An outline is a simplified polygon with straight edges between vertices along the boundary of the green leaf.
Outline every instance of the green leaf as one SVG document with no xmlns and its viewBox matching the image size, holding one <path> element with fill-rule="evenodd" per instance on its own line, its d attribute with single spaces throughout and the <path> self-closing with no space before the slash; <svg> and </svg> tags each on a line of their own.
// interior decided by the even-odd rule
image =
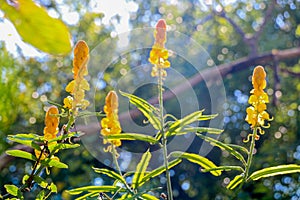
<svg viewBox="0 0 300 200">
<path fill-rule="evenodd" d="M 290 165 L 282 165 L 265 168 L 254 172 L 249 176 L 249 179 L 255 180 L 259 180 L 260 178 L 264 178 L 279 175 L 281 175 L 293 173 L 299 173 L 300 171 L 300 165 L 292 164 L 288 164 Z"/>
<path fill-rule="evenodd" d="M 233 190 L 235 188 L 241 183 L 243 182 L 243 176 L 242 175 L 239 175 L 235 176 L 235 178 L 227 185 L 227 189 Z"/>
<path fill-rule="evenodd" d="M 36 200 L 43 200 L 45 196 L 45 191 L 43 190 L 41 190 L 36 197 Z"/>
<path fill-rule="evenodd" d="M 18 134 L 14 135 L 8 135 L 7 138 L 8 140 L 22 144 L 23 144 L 30 147 L 34 149 L 40 150 L 40 147 L 38 143 L 43 143 L 43 139 L 42 141 L 41 136 L 34 134 Z"/>
<path fill-rule="evenodd" d="M 140 186 L 146 182 L 150 179 L 155 177 L 158 176 L 166 171 L 165 165 L 163 165 L 159 167 L 146 174 L 143 178 L 140 184 Z M 169 161 L 168 169 L 170 169 L 175 166 L 179 164 L 182 160 L 178 158 L 174 160 L 170 162 Z"/>
<path fill-rule="evenodd" d="M 90 196 L 96 195 L 96 196 L 100 194 L 97 192 L 90 192 L 92 193 L 88 193 L 82 196 L 75 199 L 76 200 L 88 199 L 86 198 L 88 197 L 92 197 Z"/>
<path fill-rule="evenodd" d="M 242 167 L 238 166 L 218 166 L 220 167 L 205 169 L 200 170 L 203 172 L 220 171 L 218 170 L 224 171 L 228 171 L 235 170 L 239 171 L 244 172 L 244 169 Z"/>
<path fill-rule="evenodd" d="M 248 149 L 247 149 L 244 147 L 239 145 L 231 144 L 226 144 L 236 150 L 240 151 L 248 155 L 249 153 Z"/>
<path fill-rule="evenodd" d="M 204 127 L 188 127 L 190 128 L 185 128 L 179 132 L 175 132 L 169 136 L 178 135 L 183 135 L 187 133 L 192 132 L 202 133 L 204 132 L 212 134 L 219 134 L 223 132 L 223 130 L 214 128 Z"/>
<path fill-rule="evenodd" d="M 51 192 L 56 193 L 57 193 L 57 186 L 53 183 L 51 183 L 50 186 Z"/>
<path fill-rule="evenodd" d="M 195 134 L 199 137 L 204 140 L 208 142 L 212 145 L 220 148 L 220 149 L 228 151 L 228 152 L 239 160 L 245 165 L 246 165 L 246 162 L 242 154 L 241 154 L 230 146 L 217 140 L 207 136 L 205 136 L 201 134 Z"/>
<path fill-rule="evenodd" d="M 143 199 L 148 200 L 160 200 L 158 198 L 149 194 L 142 194 L 141 197 L 142 195 Z"/>
<path fill-rule="evenodd" d="M 6 188 L 7 193 L 8 193 L 14 196 L 20 196 L 21 194 L 21 192 L 18 187 L 14 185 L 10 185 L 7 184 L 3 186 Z"/>
<path fill-rule="evenodd" d="M 97 173 L 105 174 L 106 175 L 116 180 L 118 180 L 123 183 L 126 184 L 126 182 L 124 178 L 122 176 L 115 172 L 111 170 L 103 168 L 94 168 L 93 166 L 93 170 Z"/>
<path fill-rule="evenodd" d="M 50 143 L 56 141 L 60 141 L 64 140 L 68 138 L 75 137 L 79 137 L 81 135 L 80 132 L 70 132 L 67 134 L 61 135 L 55 138 L 48 141 L 48 143 Z"/>
<path fill-rule="evenodd" d="M 158 198 L 149 194 L 142 194 L 141 196 L 146 200 L 160 200 Z"/>
<path fill-rule="evenodd" d="M 27 151 L 17 150 L 7 150 L 6 153 L 7 155 L 11 155 L 11 156 L 23 158 L 28 159 L 34 161 L 38 160 L 37 159 L 35 156 L 30 153 L 26 152 Z"/>
<path fill-rule="evenodd" d="M 193 132 L 202 133 L 206 132 L 205 133 L 215 134 L 219 134 L 223 132 L 223 130 L 215 128 L 203 127 L 193 127 L 189 128 L 185 128 L 184 130 L 188 132 Z"/>
<path fill-rule="evenodd" d="M 138 140 L 147 142 L 152 143 L 156 143 L 157 141 L 154 137 L 142 134 L 136 133 L 122 133 L 120 134 L 116 134 L 105 136 L 103 137 L 106 139 L 112 139 L 129 140 Z"/>
<path fill-rule="evenodd" d="M 196 121 L 201 117 L 204 110 L 199 110 L 201 111 L 197 111 L 188 115 L 183 118 L 176 121 L 170 125 L 169 129 L 165 133 L 167 137 L 172 136 L 170 135 L 174 135 L 179 132 L 183 127 L 192 123 Z"/>
<path fill-rule="evenodd" d="M 188 153 L 176 151 L 170 154 L 170 156 L 178 158 L 182 158 L 186 159 L 191 162 L 195 163 L 199 165 L 204 169 L 216 168 L 217 167 L 213 162 L 206 158 L 197 154 L 192 153 Z M 214 171 L 209 172 L 215 176 L 217 176 L 221 175 L 222 170 L 218 170 Z"/>
<path fill-rule="evenodd" d="M 115 191 L 125 192 L 125 190 L 123 189 L 120 190 L 120 187 L 116 186 L 84 186 L 86 187 L 75 188 L 77 189 L 68 190 L 68 192 L 72 195 L 77 195 L 82 193 L 83 192 L 91 192 L 95 193 L 104 192 L 117 192 Z"/>
<path fill-rule="evenodd" d="M 66 149 L 76 148 L 80 146 L 80 144 L 73 144 L 61 143 L 57 143 L 54 148 L 53 150 L 54 152 L 59 149 L 59 150 Z"/>
<path fill-rule="evenodd" d="M 133 189 L 139 188 L 138 187 L 143 178 L 151 158 L 151 153 L 148 151 L 146 151 L 143 155 L 141 159 L 136 168 L 136 171 L 133 177 L 132 181 L 132 185 Z"/>
<path fill-rule="evenodd" d="M 159 118 L 154 114 L 157 112 L 157 108 L 156 108 L 143 99 L 131 94 L 130 94 L 120 91 L 121 95 L 125 96 L 125 97 L 129 98 L 130 103 L 134 105 L 139 109 L 152 125 L 156 130 L 160 130 L 162 129 Z"/>
<path fill-rule="evenodd" d="M 46 158 L 45 160 L 41 160 L 41 164 L 42 164 L 49 167 L 65 168 L 68 168 L 68 164 L 67 166 L 66 164 L 52 158 Z"/>
<path fill-rule="evenodd" d="M 47 188 L 49 184 L 48 183 L 48 182 L 41 177 L 39 176 L 34 176 L 34 181 L 43 188 Z"/>
<path fill-rule="evenodd" d="M 10 6 L 5 0 L 1 0 L 0 9 L 4 12 L 6 17 L 12 22 L 24 41 L 29 43 L 41 50 L 48 53 L 57 55 L 66 54 L 71 51 L 71 47 L 70 40 L 71 42 L 70 34 L 67 27 L 60 20 L 52 18 L 48 15 L 46 10 L 41 7 L 36 5 L 33 1 L 29 0 L 22 0 L 14 1 Z"/>
</svg>

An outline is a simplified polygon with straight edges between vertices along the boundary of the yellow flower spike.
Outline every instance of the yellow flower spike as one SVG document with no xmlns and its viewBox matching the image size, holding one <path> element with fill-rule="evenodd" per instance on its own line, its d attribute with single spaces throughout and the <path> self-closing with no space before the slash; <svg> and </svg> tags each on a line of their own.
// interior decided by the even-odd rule
<svg viewBox="0 0 300 200">
<path fill-rule="evenodd" d="M 59 111 L 57 107 L 55 106 L 51 106 L 46 113 L 45 120 L 44 136 L 45 140 L 50 140 L 55 138 L 57 133 L 58 133 L 59 117 L 60 116 L 56 116 L 59 114 Z"/>
<path fill-rule="evenodd" d="M 166 30 L 167 24 L 166 26 L 166 21 L 162 19 L 160 19 L 157 23 L 154 33 L 155 42 L 150 52 L 149 59 L 148 59 L 150 63 L 154 65 L 152 69 L 151 76 L 155 77 L 156 75 L 157 77 L 160 70 L 162 77 L 166 77 L 167 75 L 166 70 L 165 72 L 164 68 L 169 68 L 171 63 L 167 60 L 169 55 L 168 51 L 165 47 L 164 45 L 166 41 Z"/>
<path fill-rule="evenodd" d="M 262 130 L 262 127 L 265 128 L 270 126 L 265 126 L 265 122 L 271 120 L 269 115 L 266 111 L 267 107 L 266 103 L 269 103 L 269 99 L 267 94 L 263 91 L 266 87 L 266 73 L 263 67 L 261 66 L 257 66 L 254 70 L 252 78 L 252 82 L 253 88 L 250 93 L 252 94 L 249 98 L 248 103 L 252 105 L 250 106 L 246 109 L 247 115 L 245 119 L 251 126 L 252 129 L 257 128 L 259 134 L 264 134 L 264 130 Z M 259 140 L 259 136 L 254 139 Z"/>
<path fill-rule="evenodd" d="M 73 68 L 72 72 L 74 73 L 74 80 L 71 81 L 66 87 L 66 91 L 73 95 L 73 97 L 72 102 L 69 98 L 64 100 L 65 107 L 66 107 L 73 110 L 74 115 L 77 115 L 78 109 L 80 109 L 84 110 L 89 105 L 88 101 L 84 99 L 85 97 L 85 91 L 86 91 L 90 90 L 90 86 L 86 79 L 83 77 L 88 74 L 87 65 L 89 57 L 89 49 L 87 45 L 84 41 L 80 40 L 75 46 L 74 51 Z"/>
<path fill-rule="evenodd" d="M 81 40 L 79 41 L 78 41 L 75 47 L 74 52 L 73 67 L 74 79 L 76 79 L 78 75 L 83 77 L 84 76 L 88 74 L 87 68 L 87 64 L 89 56 L 89 50 L 88 46 L 85 41 Z"/>
<path fill-rule="evenodd" d="M 266 76 L 266 72 L 265 72 L 263 67 L 261 66 L 257 66 L 254 70 L 252 78 L 252 82 L 254 89 L 255 90 L 262 91 L 264 91 L 262 90 L 266 88 L 266 79 L 265 81 Z"/>
<path fill-rule="evenodd" d="M 118 97 L 115 91 L 110 91 L 106 97 L 105 101 L 104 112 L 106 113 L 106 117 L 101 120 L 101 133 L 104 137 L 105 136 L 116 134 L 120 134 L 121 132 L 121 128 L 118 117 Z M 104 144 L 109 143 L 111 143 L 115 145 L 116 146 L 121 146 L 121 141 L 117 139 L 115 140 L 110 140 L 104 139 Z"/>
</svg>

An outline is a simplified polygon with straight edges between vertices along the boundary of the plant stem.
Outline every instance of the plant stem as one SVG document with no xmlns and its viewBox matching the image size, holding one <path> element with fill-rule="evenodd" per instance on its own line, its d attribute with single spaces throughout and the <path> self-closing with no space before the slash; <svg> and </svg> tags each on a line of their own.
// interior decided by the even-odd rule
<svg viewBox="0 0 300 200">
<path fill-rule="evenodd" d="M 117 157 L 117 153 L 115 147 L 115 145 L 113 144 L 111 144 L 111 151 L 113 159 L 113 161 L 116 167 L 118 172 L 120 175 L 121 176 L 123 177 L 120 167 L 118 163 Z M 128 184 L 125 182 L 125 184 L 124 182 L 125 186 L 129 192 L 133 195 L 134 193 Z"/>
<path fill-rule="evenodd" d="M 158 95 L 159 105 L 159 111 L 160 117 L 161 131 L 160 129 L 162 136 L 162 143 L 163 151 L 164 163 L 166 170 L 167 186 L 168 200 L 173 200 L 172 188 L 171 184 L 171 180 L 168 168 L 169 168 L 168 164 L 167 151 L 167 139 L 164 130 L 165 123 L 164 125 L 163 108 L 163 83 L 162 70 L 159 66 L 158 71 L 158 89 L 159 97 Z"/>
<path fill-rule="evenodd" d="M 245 170 L 245 174 L 244 181 L 246 181 L 248 179 L 250 167 L 251 167 L 253 157 L 253 153 L 255 145 L 255 140 L 257 133 L 257 128 L 255 128 L 254 127 L 253 132 L 251 139 L 250 149 L 248 157 L 246 166 Z"/>
</svg>

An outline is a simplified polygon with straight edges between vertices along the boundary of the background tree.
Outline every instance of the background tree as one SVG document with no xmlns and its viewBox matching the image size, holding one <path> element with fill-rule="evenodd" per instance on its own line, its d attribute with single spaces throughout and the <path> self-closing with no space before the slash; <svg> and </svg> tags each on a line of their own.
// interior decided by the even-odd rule
<svg viewBox="0 0 300 200">
<path fill-rule="evenodd" d="M 274 118 L 271 128 L 266 133 L 257 146 L 258 153 L 255 158 L 253 168 L 257 169 L 275 164 L 286 163 L 300 163 L 299 135 L 300 113 L 300 83 L 299 46 L 300 26 L 299 1 L 236 1 L 228 3 L 224 1 L 147 1 L 135 0 L 138 7 L 137 12 L 130 12 L 130 24 L 132 28 L 153 27 L 158 19 L 165 18 L 170 30 L 176 30 L 186 34 L 203 46 L 209 54 L 212 61 L 220 68 L 226 90 L 227 101 L 224 105 L 224 112 L 220 114 L 224 117 L 225 129 L 224 133 L 220 139 L 229 142 L 243 144 L 242 139 L 251 130 L 244 120 L 251 83 L 249 77 L 254 66 L 258 64 L 265 66 L 268 74 L 268 88 L 267 93 L 272 96 L 273 105 L 269 110 Z M 10 133 L 23 132 L 42 132 L 43 124 L 44 106 L 48 106 L 47 99 L 59 102 L 66 96 L 64 89 L 67 82 L 72 78 L 69 72 L 71 68 L 71 58 L 47 55 L 42 58 L 28 58 L 21 50 L 17 59 L 7 52 L 2 44 L 0 55 L 1 77 L 0 81 L 1 101 L 1 120 L 0 129 L 1 139 L 0 152 L 3 153 L 8 147 L 19 148 L 24 148 L 7 143 L 5 136 Z M 46 7 L 49 12 L 57 12 L 59 19 L 64 19 L 63 5 L 80 16 L 77 24 L 67 24 L 68 28 L 72 35 L 73 44 L 80 39 L 87 41 L 91 49 L 109 36 L 114 30 L 113 24 L 102 25 L 103 14 L 92 12 L 92 1 L 71 1 L 65 0 L 61 2 L 55 1 L 38 1 L 38 3 Z M 174 169 L 173 184 L 175 199 L 227 199 L 230 192 L 225 187 L 229 180 L 227 174 L 218 179 L 208 174 L 200 173 L 198 166 L 185 162 Z M 90 166 L 101 167 L 101 163 L 94 159 L 83 146 L 73 151 L 62 152 L 60 156 L 71 167 L 67 170 L 54 169 L 52 180 L 57 183 L 59 192 L 55 198 L 70 198 L 63 190 L 90 184 L 100 184 L 108 181 L 103 177 L 99 177 L 91 170 Z M 299 198 L 299 175 L 293 175 L 265 179 L 254 184 L 249 184 L 240 194 L 243 199 L 262 199 Z M 139 50 L 140 57 L 133 56 L 134 51 L 122 56 L 127 63 L 119 61 L 106 70 L 106 74 L 103 80 L 105 87 L 100 91 L 108 91 L 113 83 L 121 77 L 120 70 L 131 68 L 147 61 L 150 49 Z M 1 175 L 0 182 L 2 193 L 6 190 L 2 186 L 7 183 L 18 184 L 26 166 L 25 170 L 30 170 L 31 164 L 20 159 L 9 162 L 1 159 Z M 208 108 L 210 100 L 205 94 L 208 88 L 199 76 L 192 85 L 198 96 L 201 108 Z M 187 79 L 197 76 L 187 61 L 171 56 L 170 61 Z M 228 153 L 215 149 L 207 156 L 212 160 L 217 161 L 221 164 L 228 164 Z M 180 115 L 178 111 L 174 110 L 177 101 L 170 101 L 167 108 Z M 104 93 L 98 92 L 95 101 L 104 102 Z M 199 145 L 200 139 L 190 146 L 190 151 L 195 151 Z M 162 185 L 161 179 L 153 182 L 153 187 Z M 134 44 L 137 38 L 130 38 L 130 45 Z M 137 94 L 146 97 L 141 89 Z M 10 159 L 2 153 L 1 158 Z M 103 58 L 98 54 L 100 63 Z M 118 48 L 115 44 L 111 49 Z M 118 21 L 119 15 L 114 18 Z"/>
</svg>

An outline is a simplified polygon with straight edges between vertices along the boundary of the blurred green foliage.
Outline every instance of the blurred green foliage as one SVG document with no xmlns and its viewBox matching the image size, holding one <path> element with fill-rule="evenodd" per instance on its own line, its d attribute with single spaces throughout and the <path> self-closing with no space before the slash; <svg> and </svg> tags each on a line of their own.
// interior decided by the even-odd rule
<svg viewBox="0 0 300 200">
<path fill-rule="evenodd" d="M 299 46 L 300 3 L 296 1 L 279 1 L 273 2 L 260 0 L 234 1 L 227 3 L 223 1 L 211 2 L 190 0 L 184 1 L 153 1 L 135 0 L 139 10 L 130 13 L 130 24 L 132 28 L 153 27 L 158 19 L 162 18 L 166 19 L 170 29 L 184 33 L 200 44 L 209 54 L 216 65 L 233 62 L 237 59 L 250 55 L 252 49 L 244 39 L 252 37 L 262 24 L 268 8 L 271 4 L 275 4 L 273 10 L 256 42 L 257 52 L 261 53 L 275 49 L 287 49 Z M 0 122 L 0 153 L 14 145 L 7 143 L 5 136 L 14 133 L 32 132 L 42 134 L 43 127 L 44 107 L 48 106 L 47 100 L 61 102 L 66 95 L 64 89 L 66 85 L 72 78 L 72 56 L 67 57 L 47 56 L 40 58 L 28 58 L 22 51 L 17 58 L 9 54 L 1 42 L 0 57 Z M 267 92 L 272 98 L 278 99 L 278 103 L 268 105 L 268 110 L 275 118 L 265 135 L 261 137 L 258 143 L 253 168 L 258 169 L 277 164 L 300 163 L 300 81 L 299 77 L 282 71 L 278 74 L 280 78 L 280 88 L 274 88 L 274 62 L 262 63 L 266 67 L 268 80 Z M 219 113 L 224 119 L 224 132 L 220 139 L 224 141 L 246 145 L 242 141 L 251 130 L 244 120 L 251 83 L 250 75 L 254 66 L 250 66 L 245 70 L 232 73 L 223 78 L 226 91 L 227 102 L 223 106 L 225 112 Z M 231 172 L 216 178 L 207 173 L 201 173 L 196 165 L 184 161 L 181 165 L 174 167 L 172 174 L 172 181 L 175 199 L 227 199 L 232 193 L 225 188 L 230 178 L 236 175 Z M 59 158 L 70 166 L 69 170 L 53 168 L 51 179 L 57 184 L 59 193 L 55 195 L 55 199 L 67 199 L 72 198 L 62 190 L 93 184 L 110 184 L 109 179 L 94 173 L 90 166 L 104 167 L 102 163 L 93 158 L 83 146 L 73 151 L 69 150 L 59 153 Z M 46 7 L 48 11 L 55 11 L 61 19 L 63 14 L 60 8 L 63 4 L 80 16 L 77 24 L 67 24 L 72 37 L 73 44 L 80 39 L 86 40 L 91 49 L 109 37 L 115 30 L 114 23 L 105 26 L 102 22 L 104 14 L 95 12 L 91 12 L 92 8 L 89 0 L 64 1 L 47 1 L 41 0 L 37 2 Z M 239 199 L 295 199 L 300 198 L 299 189 L 300 185 L 299 176 L 297 175 L 267 178 L 246 186 L 240 193 Z M 106 92 L 131 68 L 147 62 L 149 48 L 137 51 L 138 56 L 133 52 L 120 56 L 118 61 L 110 65 L 101 81 L 102 85 L 95 96 L 96 110 L 101 110 Z M 24 172 L 29 172 L 32 163 L 17 159 L 7 164 L 1 171 L 0 177 L 1 193 L 5 191 L 3 185 L 7 183 L 12 183 L 18 185 Z M 210 98 L 207 94 L 207 86 L 202 82 L 193 87 L 200 102 L 200 108 L 206 108 L 209 114 Z M 227 153 L 215 148 L 209 153 L 208 158 L 218 164 L 235 164 Z M 179 70 L 184 76 L 189 77 L 196 73 L 185 59 L 170 58 L 172 66 L 180 66 Z M 279 61 L 279 69 L 287 69 L 296 73 L 300 72 L 299 58 Z M 234 28 L 230 22 L 220 15 L 221 10 L 225 12 L 227 17 L 243 30 L 245 38 Z M 175 114 L 181 114 L 176 109 L 177 101 L 170 101 L 166 108 Z M 197 140 L 190 146 L 189 151 L 197 151 L 202 140 Z M 163 180 L 158 178 L 153 183 L 153 187 L 162 186 Z M 101 60 L 106 59 L 105 55 L 97 55 L 97 61 L 101 66 Z M 140 89 L 135 94 L 142 97 L 149 97 Z M 106 46 L 107 51 L 114 51 L 117 45 Z M 135 45 L 139 38 L 130 38 L 130 44 Z M 28 198 L 39 192 L 34 190 L 32 194 L 28 192 Z M 152 38 L 143 38 L 151 43 Z M 112 21 L 118 21 L 118 15 Z M 188 48 L 186 52 L 191 53 Z"/>
</svg>

